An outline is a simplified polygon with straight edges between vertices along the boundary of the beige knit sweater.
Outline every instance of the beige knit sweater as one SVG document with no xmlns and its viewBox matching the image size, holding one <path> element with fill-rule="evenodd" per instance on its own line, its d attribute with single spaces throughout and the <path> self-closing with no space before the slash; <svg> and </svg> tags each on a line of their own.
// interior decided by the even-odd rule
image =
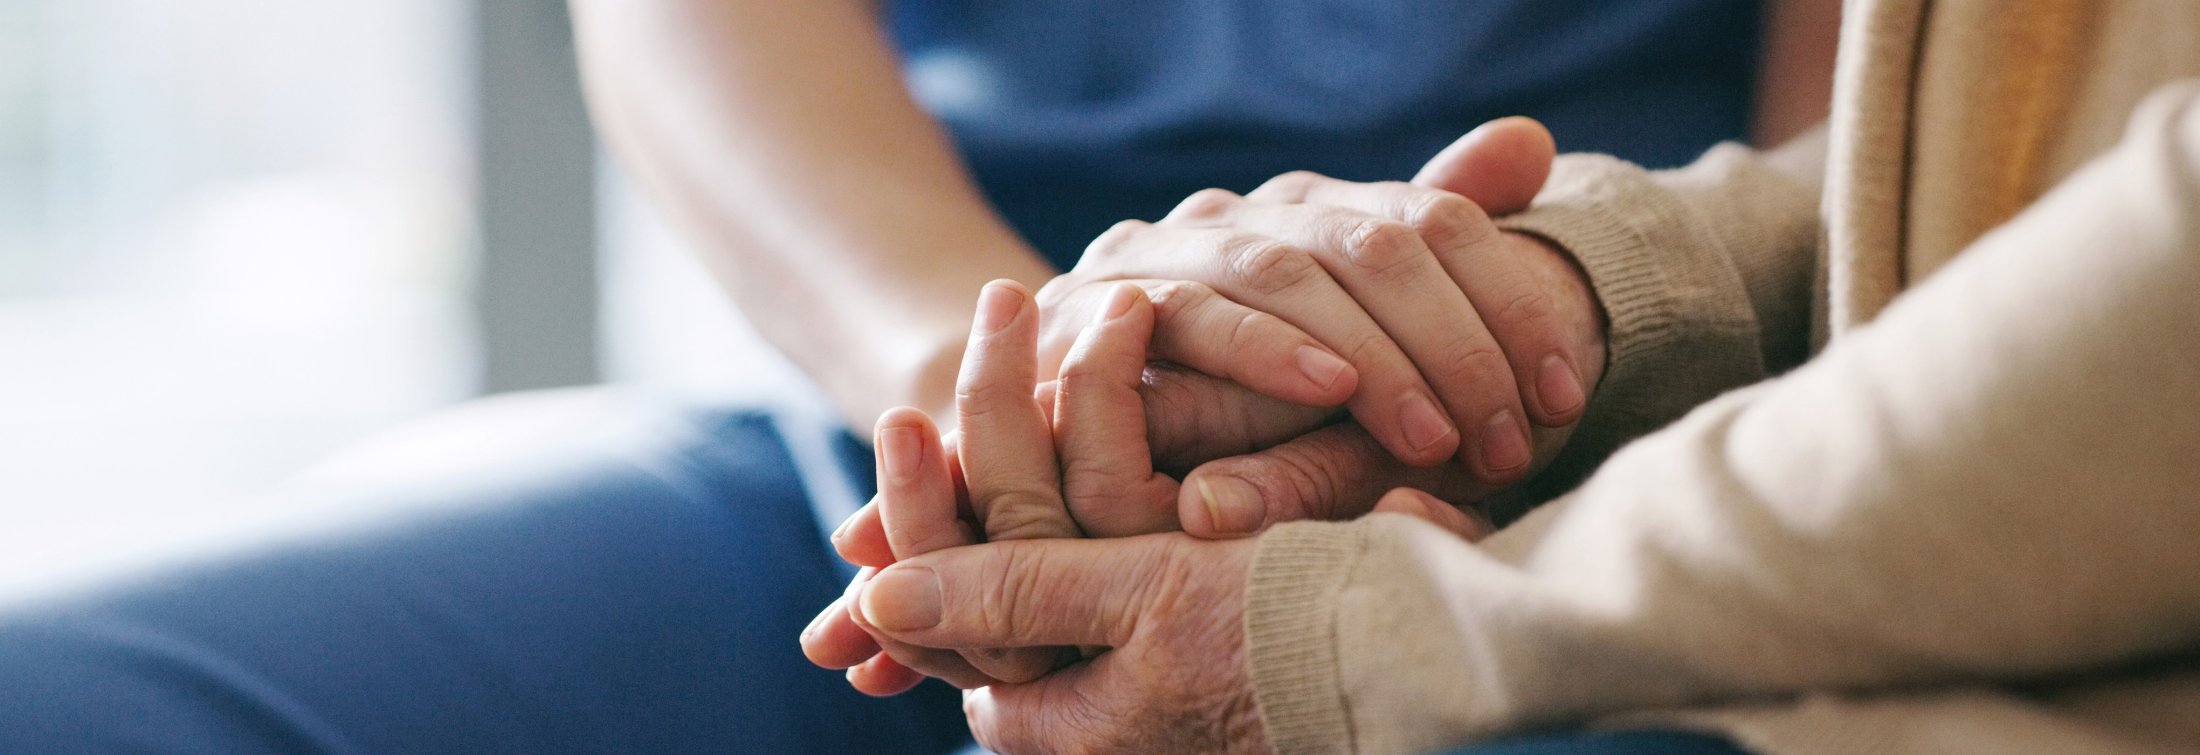
<svg viewBox="0 0 2200 755">
<path fill-rule="evenodd" d="M 1263 537 L 1248 588 L 1249 661 L 1268 735 L 1285 752 L 1412 752 L 1525 728 L 1576 724 L 1713 727 L 1764 753 L 2200 751 L 2200 85 L 2177 81 L 2200 73 L 2200 3 L 2186 0 L 1860 0 L 1847 9 L 1833 116 L 1826 132 L 1768 155 L 1722 146 L 1685 170 L 1649 174 L 1605 157 L 1567 156 L 1535 208 L 1506 222 L 1554 240 L 1581 260 L 1611 317 L 1611 363 L 1568 461 L 1600 465 L 1587 483 L 1477 547 L 1402 516 L 1281 526 Z"/>
</svg>

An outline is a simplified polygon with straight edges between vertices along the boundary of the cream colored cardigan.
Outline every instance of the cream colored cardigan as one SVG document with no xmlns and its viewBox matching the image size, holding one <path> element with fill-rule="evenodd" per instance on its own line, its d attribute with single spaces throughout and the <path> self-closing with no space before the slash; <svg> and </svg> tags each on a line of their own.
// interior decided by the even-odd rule
<svg viewBox="0 0 2200 755">
<path fill-rule="evenodd" d="M 1831 127 L 1773 154 L 1722 146 L 1682 171 L 1649 174 L 1605 157 L 1566 156 L 1536 207 L 1506 223 L 1554 240 L 1583 262 L 1612 321 L 1610 365 L 1567 463 L 1598 467 L 1587 483 L 1476 547 L 1402 516 L 1280 526 L 1263 537 L 1248 588 L 1249 663 L 1268 736 L 1284 752 L 1413 752 L 1524 728 L 1577 725 L 1710 727 L 1767 753 L 2200 751 L 2200 85 L 2177 81 L 2200 73 L 2200 2 L 2178 0 L 1862 0 L 1847 9 Z"/>
</svg>

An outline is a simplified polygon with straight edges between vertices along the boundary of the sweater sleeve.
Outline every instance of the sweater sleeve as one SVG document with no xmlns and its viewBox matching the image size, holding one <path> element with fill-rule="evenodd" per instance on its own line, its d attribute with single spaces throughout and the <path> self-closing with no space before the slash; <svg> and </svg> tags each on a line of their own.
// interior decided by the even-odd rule
<svg viewBox="0 0 2200 755">
<path fill-rule="evenodd" d="M 2142 658 L 2200 642 L 2200 456 L 2200 138 L 2199 88 L 2170 88 L 2141 108 L 2123 142 L 1801 369 L 1713 401 L 1620 451 L 1582 487 L 1477 546 L 1401 516 L 1279 526 L 1262 539 L 1247 591 L 1248 662 L 1269 735 L 1284 752 L 1414 751 L 1518 728 L 1572 722 L 1606 712 L 1835 689 L 2031 678 Z"/>
<path fill-rule="evenodd" d="M 1547 498 L 1573 486 L 1621 444 L 1663 425 L 1717 394 L 1797 364 L 1808 354 L 1812 292 L 1821 235 L 1818 209 L 1825 154 L 1823 127 L 1769 153 L 1723 143 L 1686 168 L 1652 173 L 1609 156 L 1586 154 L 1561 156 L 1545 189 L 1528 211 L 1499 219 L 1499 227 L 1543 237 L 1568 252 L 1584 269 L 1609 323 L 1608 362 L 1589 409 L 1565 451 L 1539 480 L 1530 499 Z"/>
</svg>

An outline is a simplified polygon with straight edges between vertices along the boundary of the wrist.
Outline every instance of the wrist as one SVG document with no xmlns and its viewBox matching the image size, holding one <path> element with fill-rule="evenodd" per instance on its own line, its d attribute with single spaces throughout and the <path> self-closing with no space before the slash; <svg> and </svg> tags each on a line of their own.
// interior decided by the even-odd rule
<svg viewBox="0 0 2200 755">
<path fill-rule="evenodd" d="M 865 428 L 887 409 L 906 406 L 922 410 L 946 431 L 955 429 L 955 387 L 980 289 L 989 280 L 1004 278 L 1044 284 L 1054 272 L 1034 251 L 1018 246 L 968 267 L 940 271 L 948 274 L 899 286 L 887 296 L 873 297 L 854 327 L 855 337 L 841 342 L 841 353 L 829 355 L 827 365 L 842 379 L 829 389 L 852 427 Z"/>
</svg>

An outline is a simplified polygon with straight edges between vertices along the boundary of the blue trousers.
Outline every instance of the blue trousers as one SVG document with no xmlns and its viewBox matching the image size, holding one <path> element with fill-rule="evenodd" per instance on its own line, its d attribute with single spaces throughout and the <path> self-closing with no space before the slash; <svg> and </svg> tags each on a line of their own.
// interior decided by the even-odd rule
<svg viewBox="0 0 2200 755">
<path fill-rule="evenodd" d="M 760 412 L 689 412 L 649 433 L 409 493 L 443 498 L 426 514 L 345 532 L 313 536 L 67 600 L 11 609 L 0 617 L 0 753 L 135 752 L 208 753 L 299 752 L 514 753 L 613 752 L 807 752 L 944 753 L 969 746 L 955 691 L 933 681 L 898 699 L 869 699 L 801 657 L 795 638 L 811 617 L 838 594 L 847 573 L 824 544 L 808 492 L 778 422 Z M 840 471 L 868 495 L 868 451 L 842 436 Z"/>
</svg>

